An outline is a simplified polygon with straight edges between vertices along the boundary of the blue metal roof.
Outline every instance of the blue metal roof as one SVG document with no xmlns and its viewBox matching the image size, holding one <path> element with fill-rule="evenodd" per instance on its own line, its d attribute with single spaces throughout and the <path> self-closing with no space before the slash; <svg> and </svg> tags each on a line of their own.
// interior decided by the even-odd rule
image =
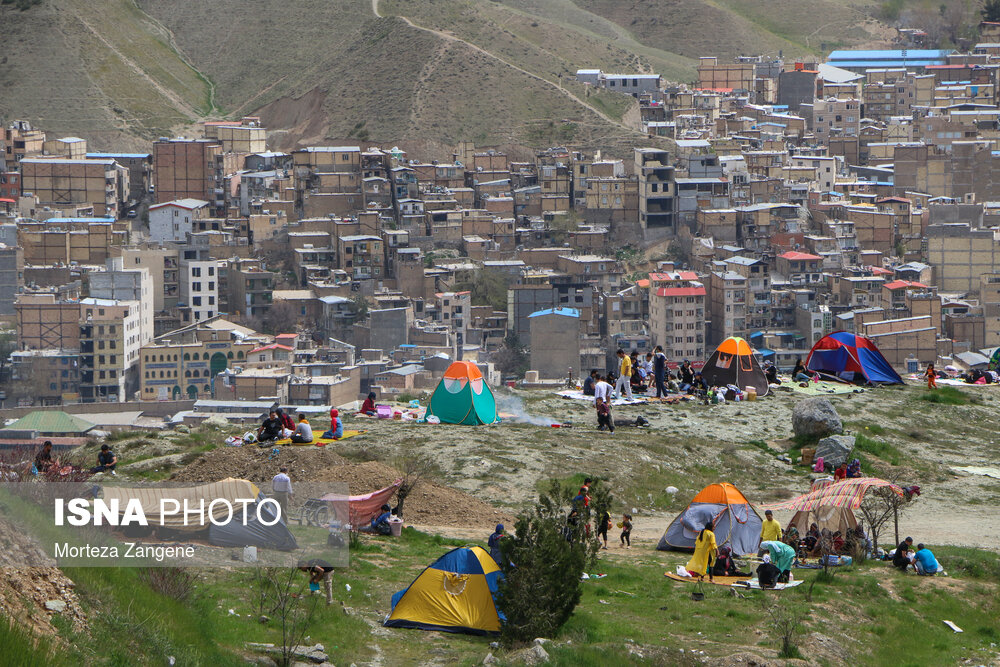
<svg viewBox="0 0 1000 667">
<path fill-rule="evenodd" d="M 917 60 L 908 58 L 893 58 L 873 60 L 852 60 L 836 61 L 836 66 L 844 68 L 868 68 L 872 69 L 896 67 L 924 67 L 944 64 L 945 60 Z"/>
<path fill-rule="evenodd" d="M 579 318 L 580 316 L 580 310 L 573 308 L 567 308 L 561 307 L 559 308 L 553 308 L 540 310 L 532 313 L 527 316 L 530 318 L 543 315 L 552 314 L 562 315 L 563 316 Z"/>
<path fill-rule="evenodd" d="M 894 59 L 944 59 L 948 54 L 953 53 L 954 49 L 909 49 L 903 50 L 894 49 L 890 50 L 836 50 L 831 52 L 828 57 L 828 62 L 851 60 L 871 60 Z"/>
<path fill-rule="evenodd" d="M 101 159 L 110 158 L 138 158 L 138 159 L 151 157 L 151 153 L 88 153 L 85 154 L 87 158 Z"/>
</svg>

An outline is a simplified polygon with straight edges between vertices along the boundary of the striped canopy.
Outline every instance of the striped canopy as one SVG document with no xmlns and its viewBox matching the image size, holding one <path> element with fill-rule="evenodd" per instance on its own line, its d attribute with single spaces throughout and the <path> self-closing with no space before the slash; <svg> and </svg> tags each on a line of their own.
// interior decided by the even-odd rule
<svg viewBox="0 0 1000 667">
<path fill-rule="evenodd" d="M 765 505 L 763 509 L 809 511 L 824 506 L 829 506 L 853 509 L 859 508 L 867 491 L 874 488 L 889 487 L 896 495 L 904 496 L 903 488 L 883 479 L 868 477 L 843 480 L 811 491 L 791 500 Z"/>
</svg>

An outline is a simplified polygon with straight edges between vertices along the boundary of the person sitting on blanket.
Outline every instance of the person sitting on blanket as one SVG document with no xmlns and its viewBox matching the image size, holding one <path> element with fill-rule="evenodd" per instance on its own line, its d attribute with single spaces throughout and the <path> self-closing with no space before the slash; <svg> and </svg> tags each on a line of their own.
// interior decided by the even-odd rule
<svg viewBox="0 0 1000 667">
<path fill-rule="evenodd" d="M 851 462 L 847 467 L 846 474 L 847 479 L 861 478 L 860 462 L 859 459 L 855 458 Z"/>
<path fill-rule="evenodd" d="M 818 543 L 820 536 L 820 532 L 817 523 L 812 523 L 809 528 L 805 537 L 803 538 L 801 546 L 807 552 L 813 551 Z"/>
<path fill-rule="evenodd" d="M 323 433 L 321 437 L 325 439 L 334 439 L 334 440 L 342 438 L 344 433 L 343 423 L 339 417 L 339 411 L 335 408 L 330 411 L 331 419 L 331 429 Z"/>
<path fill-rule="evenodd" d="M 291 417 L 280 408 L 275 410 L 275 411 L 278 418 L 282 424 L 284 437 L 291 437 L 295 431 L 296 427 Z"/>
<path fill-rule="evenodd" d="M 374 392 L 370 392 L 364 401 L 359 411 L 362 414 L 369 416 L 376 416 L 376 408 L 375 401 L 376 395 Z M 333 415 L 331 413 L 331 420 L 333 419 Z"/>
<path fill-rule="evenodd" d="M 732 556 L 731 548 L 728 546 L 723 546 L 719 548 L 719 555 L 712 568 L 712 576 L 750 577 L 750 573 L 739 572 Z"/>
<path fill-rule="evenodd" d="M 807 382 L 813 379 L 813 377 L 807 370 L 801 358 L 798 358 L 792 372 L 792 377 L 795 382 Z"/>
<path fill-rule="evenodd" d="M 52 441 L 45 441 L 42 448 L 35 457 L 34 465 L 39 473 L 44 473 L 49 471 L 55 465 L 51 454 L 53 446 Z"/>
<path fill-rule="evenodd" d="M 846 461 L 840 464 L 834 471 L 834 481 L 837 482 L 841 481 L 847 478 L 847 465 Z"/>
<path fill-rule="evenodd" d="M 778 581 L 782 583 L 788 583 L 791 568 L 796 556 L 795 550 L 783 542 L 775 541 L 765 541 L 761 546 L 767 548 L 771 561 L 779 571 Z"/>
<path fill-rule="evenodd" d="M 771 589 L 775 588 L 780 575 L 780 571 L 771 561 L 769 554 L 765 554 L 761 565 L 756 570 L 758 581 L 761 589 Z"/>
<path fill-rule="evenodd" d="M 313 434 L 311 426 L 303 413 L 298 414 L 299 422 L 291 436 L 291 441 L 294 443 L 299 443 L 301 444 L 313 442 Z"/>
<path fill-rule="evenodd" d="M 595 387 L 600 378 L 597 370 L 592 370 L 589 376 L 584 379 L 582 390 L 583 395 L 588 396 L 594 396 L 595 392 Z"/>
<path fill-rule="evenodd" d="M 709 520 L 700 532 L 694 546 L 694 554 L 685 566 L 691 576 L 703 579 L 707 573 L 711 582 L 713 578 L 711 566 L 718 556 L 718 552 L 713 522 Z"/>
<path fill-rule="evenodd" d="M 905 572 L 912 563 L 909 553 L 910 548 L 913 543 L 913 538 L 908 536 L 898 545 L 893 556 L 892 561 L 892 565 Z"/>
<path fill-rule="evenodd" d="M 782 384 L 778 376 L 777 368 L 772 362 L 768 361 L 765 366 L 765 377 L 769 385 L 770 384 Z"/>
<path fill-rule="evenodd" d="M 370 525 L 371 532 L 383 535 L 391 535 L 391 528 L 389 520 L 392 515 L 390 506 L 386 504 L 381 507 L 381 514 L 372 519 Z"/>
<path fill-rule="evenodd" d="M 934 576 L 941 568 L 933 553 L 921 543 L 917 545 L 917 550 L 913 558 L 913 564 L 918 575 L 925 576 Z"/>
<path fill-rule="evenodd" d="M 281 420 L 279 419 L 275 410 L 271 410 L 267 419 L 264 420 L 257 432 L 258 441 L 280 440 L 282 436 L 283 426 Z"/>
</svg>

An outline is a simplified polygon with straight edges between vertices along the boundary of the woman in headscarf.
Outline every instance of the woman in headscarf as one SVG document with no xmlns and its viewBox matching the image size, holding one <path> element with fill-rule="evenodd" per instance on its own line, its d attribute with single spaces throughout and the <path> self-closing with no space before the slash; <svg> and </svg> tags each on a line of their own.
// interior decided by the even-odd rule
<svg viewBox="0 0 1000 667">
<path fill-rule="evenodd" d="M 784 582 L 788 581 L 791 567 L 795 559 L 796 554 L 795 550 L 783 542 L 773 541 L 766 541 L 761 544 L 762 547 L 767 548 L 771 561 L 780 572 L 779 581 Z"/>
<path fill-rule="evenodd" d="M 700 532 L 695 544 L 694 554 L 685 567 L 692 576 L 696 576 L 702 580 L 707 573 L 711 582 L 713 576 L 710 568 L 718 556 L 718 552 L 713 523 L 711 519 Z"/>
<path fill-rule="evenodd" d="M 814 550 L 820 538 L 820 532 L 817 523 L 812 523 L 809 528 L 805 537 L 803 540 L 803 546 L 806 552 L 810 552 Z"/>
<path fill-rule="evenodd" d="M 732 556 L 732 549 L 728 546 L 719 547 L 719 555 L 712 569 L 713 576 L 749 577 L 748 573 L 739 572 Z"/>
</svg>

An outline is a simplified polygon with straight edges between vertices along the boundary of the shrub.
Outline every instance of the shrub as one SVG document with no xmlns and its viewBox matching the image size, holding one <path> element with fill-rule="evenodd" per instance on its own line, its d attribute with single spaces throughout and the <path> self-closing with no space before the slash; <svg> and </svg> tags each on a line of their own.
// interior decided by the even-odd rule
<svg viewBox="0 0 1000 667">
<path fill-rule="evenodd" d="M 919 399 L 927 402 L 948 405 L 963 405 L 973 401 L 967 393 L 955 388 L 951 386 L 944 386 L 920 394 Z"/>
<path fill-rule="evenodd" d="M 194 577 L 185 569 L 174 567 L 154 567 L 143 570 L 140 576 L 150 587 L 155 592 L 178 601 L 182 601 L 188 598 L 193 591 Z"/>
<path fill-rule="evenodd" d="M 541 493 L 534 512 L 520 515 L 515 522 L 514 531 L 510 538 L 501 542 L 503 578 L 498 585 L 497 604 L 506 619 L 501 631 L 501 641 L 506 647 L 527 642 L 537 637 L 552 637 L 572 614 L 581 597 L 581 575 L 588 564 L 595 560 L 597 547 L 589 525 L 589 508 L 581 508 L 581 514 L 575 525 L 568 523 L 560 503 L 562 492 L 557 481 L 553 481 L 547 492 Z"/>
</svg>

